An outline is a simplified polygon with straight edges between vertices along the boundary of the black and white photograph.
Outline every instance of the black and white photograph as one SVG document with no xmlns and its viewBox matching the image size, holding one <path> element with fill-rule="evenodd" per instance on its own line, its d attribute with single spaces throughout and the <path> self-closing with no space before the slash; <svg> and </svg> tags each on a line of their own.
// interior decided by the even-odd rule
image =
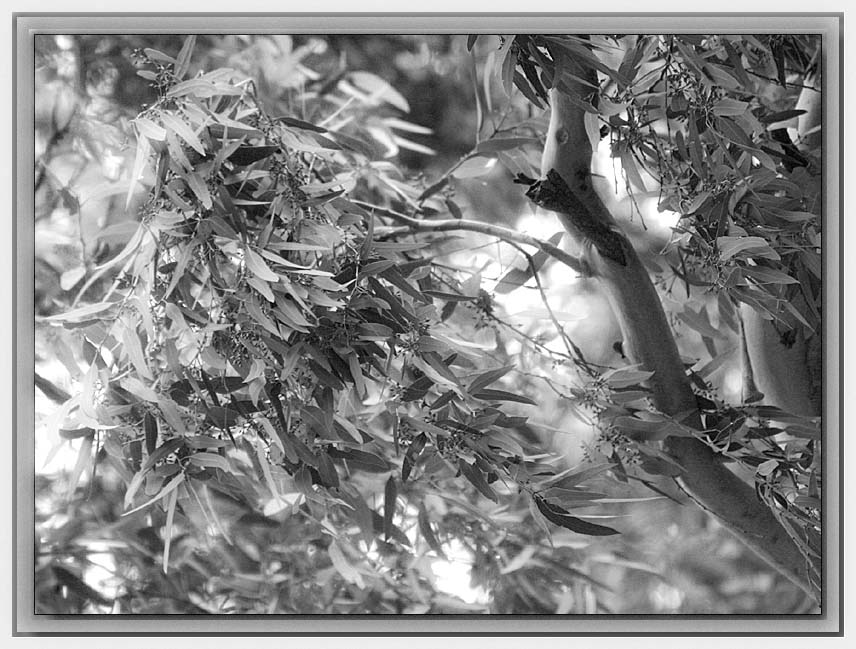
<svg viewBox="0 0 856 649">
<path fill-rule="evenodd" d="M 32 424 L 17 431 L 19 561 L 17 607 L 35 621 L 108 623 L 124 616 L 151 620 L 298 620 L 309 626 L 350 619 L 405 624 L 479 621 L 482 629 L 537 617 L 573 631 L 577 622 L 712 619 L 830 620 L 839 598 L 838 145 L 830 155 L 828 125 L 839 109 L 837 20 L 775 22 L 737 20 L 728 28 L 603 29 L 498 29 L 377 31 L 284 29 L 259 21 L 257 30 L 102 29 L 36 29 L 23 43 L 33 115 L 17 126 L 17 145 L 31 147 L 18 171 L 18 273 L 18 317 L 30 331 L 19 404 Z"/>
</svg>

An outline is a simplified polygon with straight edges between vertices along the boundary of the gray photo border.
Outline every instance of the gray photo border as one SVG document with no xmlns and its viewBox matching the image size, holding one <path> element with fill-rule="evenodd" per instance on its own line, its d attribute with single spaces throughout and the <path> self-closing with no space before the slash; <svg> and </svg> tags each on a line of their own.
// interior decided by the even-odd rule
<svg viewBox="0 0 856 649">
<path fill-rule="evenodd" d="M 13 391 L 12 523 L 13 535 L 12 631 L 14 636 L 173 635 L 214 636 L 281 635 L 351 636 L 462 635 L 486 636 L 591 635 L 623 636 L 674 635 L 786 635 L 837 636 L 843 634 L 843 361 L 840 335 L 843 328 L 843 146 L 843 13 L 619 14 L 566 13 L 482 14 L 107 14 L 56 14 L 13 13 L 13 163 L 15 170 L 12 212 L 15 309 Z M 789 616 L 512 616 L 181 616 L 62 616 L 33 614 L 34 588 L 34 452 L 32 434 L 34 427 L 33 227 L 33 135 L 34 131 L 33 40 L 36 33 L 203 33 L 574 33 L 651 33 L 736 32 L 821 33 L 824 39 L 823 108 L 825 210 L 824 217 L 824 438 L 824 598 L 821 615 Z"/>
</svg>

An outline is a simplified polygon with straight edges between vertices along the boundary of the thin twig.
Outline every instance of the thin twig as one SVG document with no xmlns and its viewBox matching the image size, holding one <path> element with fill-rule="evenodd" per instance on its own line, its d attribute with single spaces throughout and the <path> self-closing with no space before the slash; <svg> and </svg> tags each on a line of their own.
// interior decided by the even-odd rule
<svg viewBox="0 0 856 649">
<path fill-rule="evenodd" d="M 539 276 L 538 270 L 531 255 L 515 244 L 511 243 L 526 259 L 533 276 L 543 304 L 554 326 L 559 337 L 562 341 L 570 358 L 575 357 L 574 351 L 569 342 L 569 340 L 561 324 L 555 315 L 550 305 Z"/>
<path fill-rule="evenodd" d="M 385 234 L 395 235 L 415 231 L 439 232 L 460 231 L 472 231 L 499 238 L 505 241 L 534 246 L 579 273 L 584 274 L 580 260 L 548 242 L 508 228 L 465 219 L 425 220 L 416 219 L 396 211 L 360 201 L 351 201 L 355 204 L 366 209 L 374 210 L 378 214 L 389 217 L 398 222 L 406 225 L 402 228 L 386 230 Z"/>
</svg>

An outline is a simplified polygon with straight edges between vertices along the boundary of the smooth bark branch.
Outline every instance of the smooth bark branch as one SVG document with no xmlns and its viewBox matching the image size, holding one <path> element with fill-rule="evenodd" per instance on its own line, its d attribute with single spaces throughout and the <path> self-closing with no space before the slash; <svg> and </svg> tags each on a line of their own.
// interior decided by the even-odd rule
<svg viewBox="0 0 856 649">
<path fill-rule="evenodd" d="M 753 374 L 757 387 L 764 396 L 763 403 L 776 406 L 788 412 L 805 416 L 817 416 L 821 414 L 822 389 L 822 322 L 814 333 L 807 336 L 803 325 L 792 318 L 790 323 L 795 332 L 794 338 L 785 345 L 780 334 L 770 321 L 763 319 L 760 314 L 748 305 L 741 305 L 740 312 L 746 337 L 749 366 Z M 795 141 L 800 149 L 807 153 L 814 153 L 822 142 L 822 132 L 817 129 L 822 119 L 821 92 L 807 87 L 801 91 L 796 107 L 807 112 L 799 116 Z M 801 295 L 795 299 L 795 307 L 800 308 L 804 303 Z M 812 85 L 820 86 L 820 77 L 809 80 Z"/>
<path fill-rule="evenodd" d="M 359 201 L 353 201 L 359 206 L 389 217 L 398 222 L 405 224 L 402 228 L 385 230 L 385 234 L 395 234 L 419 231 L 428 232 L 440 232 L 471 231 L 495 237 L 504 241 L 533 246 L 553 257 L 580 274 L 585 274 L 579 259 L 550 243 L 529 235 L 507 228 L 476 221 L 461 219 L 431 220 L 416 219 L 398 212 Z"/>
<path fill-rule="evenodd" d="M 592 186 L 590 170 L 592 151 L 585 128 L 583 109 L 555 89 L 550 94 L 552 111 L 542 163 L 542 176 L 554 170 L 563 178 L 574 197 L 558 214 L 569 233 L 581 244 L 583 262 L 601 283 L 621 328 L 624 352 L 630 360 L 654 372 L 650 385 L 655 406 L 666 414 L 684 416 L 684 422 L 693 427 L 701 428 L 697 404 L 658 294 L 647 272 L 629 241 L 618 229 L 612 216 Z M 670 437 L 664 441 L 664 448 L 685 470 L 676 481 L 687 495 L 774 567 L 810 594 L 811 590 L 806 574 L 804 557 L 767 507 L 756 496 L 753 489 L 725 467 L 709 447 L 697 439 Z M 607 229 L 619 238 L 625 264 L 618 263 L 614 255 L 604 254 L 590 233 Z M 594 71 L 584 71 L 588 81 L 597 84 Z M 581 98 L 586 92 L 582 84 L 576 84 Z M 543 204 L 550 210 L 559 206 Z"/>
</svg>

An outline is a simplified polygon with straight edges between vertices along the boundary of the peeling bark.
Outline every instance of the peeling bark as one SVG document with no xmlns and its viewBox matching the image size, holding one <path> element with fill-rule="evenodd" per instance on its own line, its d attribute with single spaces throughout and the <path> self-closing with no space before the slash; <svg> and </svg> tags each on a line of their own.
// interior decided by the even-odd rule
<svg viewBox="0 0 856 649">
<path fill-rule="evenodd" d="M 550 92 L 552 111 L 542 163 L 542 176 L 554 169 L 564 179 L 575 199 L 557 213 L 565 228 L 581 245 L 583 262 L 601 283 L 622 331 L 625 355 L 632 361 L 655 373 L 650 381 L 655 407 L 670 415 L 680 415 L 689 426 L 700 428 L 701 422 L 694 396 L 658 294 L 647 272 L 629 241 L 620 231 L 608 209 L 595 191 L 591 181 L 592 150 L 585 130 L 584 113 L 578 102 L 584 97 L 583 86 L 577 83 L 579 94 L 576 104 L 555 89 Z M 669 437 L 663 442 L 664 448 L 685 470 L 676 481 L 687 495 L 774 567 L 811 594 L 803 556 L 767 507 L 756 496 L 753 489 L 725 467 L 709 447 L 694 438 Z M 614 255 L 603 255 L 590 234 L 608 227 L 620 239 L 626 264 L 617 263 Z M 580 71 L 590 83 L 597 83 L 594 71 Z M 544 205 L 554 211 L 557 206 Z"/>
</svg>

